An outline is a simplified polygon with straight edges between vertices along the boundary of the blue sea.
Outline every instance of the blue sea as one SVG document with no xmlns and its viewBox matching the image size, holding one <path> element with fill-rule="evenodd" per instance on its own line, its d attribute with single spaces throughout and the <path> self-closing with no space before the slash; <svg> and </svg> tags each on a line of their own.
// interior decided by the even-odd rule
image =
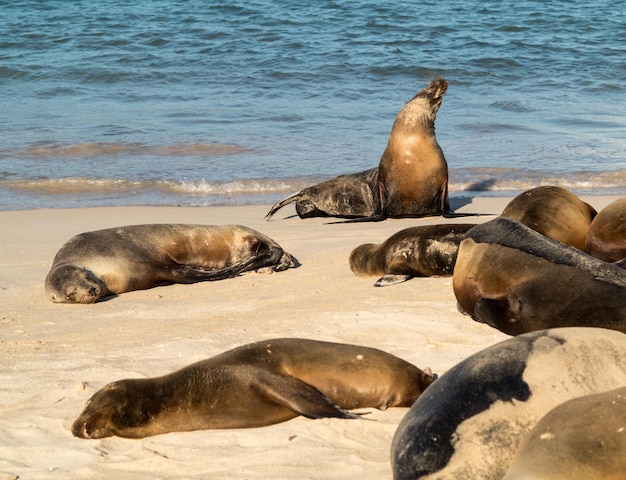
<svg viewBox="0 0 626 480">
<path fill-rule="evenodd" d="M 451 196 L 505 196 L 542 184 L 559 184 L 579 194 L 626 194 L 626 5 L 613 1 L 538 0 L 466 1 L 459 0 L 374 2 L 362 0 L 186 1 L 147 0 L 142 2 L 80 0 L 19 1 L 0 1 L 0 210 L 118 205 L 215 205 L 272 203 L 305 186 L 341 174 L 361 171 L 377 165 L 396 115 L 405 102 L 437 76 L 446 78 L 450 86 L 437 116 L 437 137 L 449 163 Z"/>
</svg>

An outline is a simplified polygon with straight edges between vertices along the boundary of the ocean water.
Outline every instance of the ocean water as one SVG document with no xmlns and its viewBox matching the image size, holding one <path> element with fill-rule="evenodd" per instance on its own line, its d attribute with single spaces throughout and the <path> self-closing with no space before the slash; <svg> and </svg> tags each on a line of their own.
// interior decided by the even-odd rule
<svg viewBox="0 0 626 480">
<path fill-rule="evenodd" d="M 437 116 L 437 138 L 449 161 L 451 196 L 512 194 L 541 184 L 559 184 L 580 194 L 626 194 L 626 4 L 606 1 L 582 2 L 571 0 L 374 2 L 362 0 L 274 1 L 263 0 L 240 2 L 148 0 L 144 2 L 78 0 L 18 1 L 0 1 L 0 210 L 118 205 L 202 205 L 272 203 L 305 186 L 336 175 L 364 170 L 377 165 L 396 114 L 406 101 L 437 76 L 447 78 L 450 87 Z"/>
</svg>

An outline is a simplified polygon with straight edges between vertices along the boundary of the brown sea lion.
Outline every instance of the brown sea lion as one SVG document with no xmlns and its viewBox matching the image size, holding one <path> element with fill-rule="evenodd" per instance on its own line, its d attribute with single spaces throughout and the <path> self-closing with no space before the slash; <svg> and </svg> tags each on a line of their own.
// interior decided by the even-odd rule
<svg viewBox="0 0 626 480">
<path fill-rule="evenodd" d="M 626 230 L 626 196 L 611 203 L 600 211 L 593 221 L 587 236 L 585 248 L 588 253 L 593 256 L 607 262 L 621 262 L 622 266 L 626 268 Z"/>
<path fill-rule="evenodd" d="M 401 421 L 392 443 L 392 465 L 395 480 L 438 480 L 463 479 L 500 480 L 507 470 L 520 443 L 541 418 L 554 407 L 570 399 L 614 389 L 616 385 L 626 385 L 626 363 L 623 358 L 626 347 L 626 334 L 608 329 L 576 327 L 544 330 L 521 335 L 498 343 L 467 358 L 446 372 L 421 395 Z M 528 475 L 525 480 L 536 478 Z"/>
<path fill-rule="evenodd" d="M 113 228 L 79 234 L 64 244 L 56 255 L 44 286 L 51 301 L 63 303 L 93 303 L 106 296 L 173 283 L 190 283 L 234 277 L 244 272 L 268 268 L 279 271 L 295 265 L 295 259 L 270 238 L 250 228 L 234 225 L 213 226 L 178 224 L 148 224 Z"/>
<path fill-rule="evenodd" d="M 593 207 L 579 199 L 575 194 L 566 189 L 556 186 L 541 186 L 526 191 L 514 198 L 504 209 L 501 216 L 515 220 L 546 236 L 572 246 L 581 250 L 585 250 L 585 241 L 591 224 L 597 212 Z"/>
<path fill-rule="evenodd" d="M 406 103 L 397 115 L 389 137 L 387 146 L 381 157 L 378 167 L 360 173 L 344 175 L 304 189 L 275 204 L 266 216 L 269 220 L 281 207 L 296 201 L 296 211 L 301 218 L 316 217 L 339 217 L 362 221 L 377 221 L 392 217 L 420 217 L 436 215 L 453 216 L 465 216 L 451 212 L 448 195 L 448 172 L 446 160 L 435 136 L 435 118 L 449 83 L 441 78 L 433 81 Z"/>
<path fill-rule="evenodd" d="M 310 418 L 332 417 L 349 419 L 360 417 L 347 409 L 369 408 L 409 407 L 435 378 L 403 360 L 380 350 L 361 346 L 292 338 L 284 338 L 257 342 L 242 346 L 161 377 L 117 381 L 104 387 L 94 394 L 72 426 L 72 434 L 82 438 L 101 438 L 114 435 L 131 438 L 139 438 L 176 431 L 260 427 L 285 421 L 301 415 Z"/>
<path fill-rule="evenodd" d="M 546 414 L 524 438 L 507 473 L 501 480 L 626 480 L 626 386 L 606 392 L 575 398 L 559 405 Z"/>
<path fill-rule="evenodd" d="M 458 247 L 466 232 L 475 225 L 471 224 L 441 224 L 406 228 L 396 233 L 380 244 L 364 244 L 357 247 L 352 251 L 349 260 L 350 268 L 356 276 L 383 276 L 375 282 L 374 286 L 386 286 L 403 282 L 415 276 L 445 276 L 452 275 L 457 255 Z"/>
<path fill-rule="evenodd" d="M 470 229 L 460 244 L 453 276 L 453 288 L 460 307 L 474 319 L 512 335 L 548 328 L 570 326 L 588 326 L 609 328 L 626 332 L 626 270 L 597 259 L 575 248 L 553 240 L 511 219 L 498 218 Z"/>
</svg>

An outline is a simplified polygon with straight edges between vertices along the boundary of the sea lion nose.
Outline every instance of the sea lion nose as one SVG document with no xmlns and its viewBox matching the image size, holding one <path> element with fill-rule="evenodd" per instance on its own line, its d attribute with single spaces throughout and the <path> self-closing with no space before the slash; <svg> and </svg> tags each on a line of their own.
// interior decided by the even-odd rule
<svg viewBox="0 0 626 480">
<path fill-rule="evenodd" d="M 98 295 L 98 291 L 96 287 L 91 287 L 88 292 L 90 296 L 94 297 Z"/>
</svg>

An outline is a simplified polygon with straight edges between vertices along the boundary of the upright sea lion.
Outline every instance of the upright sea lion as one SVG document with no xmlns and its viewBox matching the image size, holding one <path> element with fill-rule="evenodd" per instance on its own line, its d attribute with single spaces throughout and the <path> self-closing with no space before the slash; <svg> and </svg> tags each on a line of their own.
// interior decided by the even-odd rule
<svg viewBox="0 0 626 480">
<path fill-rule="evenodd" d="M 171 283 L 190 283 L 234 277 L 244 272 L 266 268 L 279 271 L 295 265 L 295 259 L 283 250 L 274 240 L 248 227 L 233 225 L 212 226 L 179 224 L 149 224 L 113 228 L 79 234 L 64 244 L 56 255 L 45 281 L 46 294 L 55 302 L 68 303 L 93 303 L 106 296 Z"/>
<path fill-rule="evenodd" d="M 460 307 L 474 319 L 512 335 L 548 328 L 570 326 L 588 326 L 609 328 L 626 332 L 626 270 L 595 258 L 577 249 L 546 237 L 518 222 L 505 218 L 498 218 L 470 229 L 459 247 L 453 278 L 453 288 Z"/>
<path fill-rule="evenodd" d="M 378 286 L 385 286 L 403 282 L 415 276 L 452 275 L 457 255 L 458 247 L 465 234 L 475 224 L 441 224 L 406 228 L 396 233 L 380 244 L 364 244 L 357 247 L 352 251 L 349 260 L 351 270 L 358 276 L 383 276 L 373 285 Z"/>
<path fill-rule="evenodd" d="M 469 357 L 445 373 L 424 392 L 401 421 L 392 443 L 392 460 L 394 479 L 399 480 L 426 479 L 430 480 L 465 479 L 498 480 L 505 474 L 521 441 L 545 414 L 556 406 L 570 399 L 614 389 L 616 385 L 626 385 L 626 364 L 623 360 L 626 349 L 626 335 L 609 329 L 576 327 L 554 329 L 521 335 L 496 344 Z"/>
<path fill-rule="evenodd" d="M 595 209 L 581 200 L 573 193 L 561 187 L 555 186 L 541 186 L 526 191 L 514 198 L 504 209 L 501 216 L 515 220 L 550 238 L 575 247 L 581 250 L 585 250 L 585 241 L 592 221 L 597 213 Z"/>
<path fill-rule="evenodd" d="M 626 231 L 626 196 L 611 203 L 600 211 L 593 221 L 587 236 L 585 248 L 589 254 L 604 261 L 611 262 L 621 262 L 623 267 L 626 268 Z"/>
<path fill-rule="evenodd" d="M 517 452 L 507 473 L 501 480 L 624 480 L 626 476 L 626 386 L 606 392 L 575 398 L 559 405 L 546 414 L 539 422 L 525 437 Z"/>
<path fill-rule="evenodd" d="M 310 418 L 336 417 L 348 419 L 359 417 L 346 409 L 374 407 L 384 410 L 388 407 L 409 407 L 435 378 L 403 360 L 380 350 L 361 346 L 291 338 L 283 338 L 252 343 L 193 364 L 163 377 L 117 381 L 104 387 L 94 394 L 72 426 L 73 435 L 83 438 L 101 438 L 115 435 L 132 439 L 176 431 L 260 427 L 285 421 L 301 415 Z"/>
<path fill-rule="evenodd" d="M 338 217 L 364 221 L 376 221 L 391 217 L 421 217 L 434 215 L 457 216 L 450 209 L 448 194 L 448 172 L 446 160 L 435 136 L 435 118 L 449 83 L 441 78 L 433 81 L 406 103 L 397 115 L 389 137 L 387 146 L 381 157 L 378 167 L 360 173 L 344 175 L 301 190 L 273 206 L 265 218 L 268 219 L 288 203 L 296 202 L 296 211 L 301 218 L 316 217 Z"/>
</svg>

